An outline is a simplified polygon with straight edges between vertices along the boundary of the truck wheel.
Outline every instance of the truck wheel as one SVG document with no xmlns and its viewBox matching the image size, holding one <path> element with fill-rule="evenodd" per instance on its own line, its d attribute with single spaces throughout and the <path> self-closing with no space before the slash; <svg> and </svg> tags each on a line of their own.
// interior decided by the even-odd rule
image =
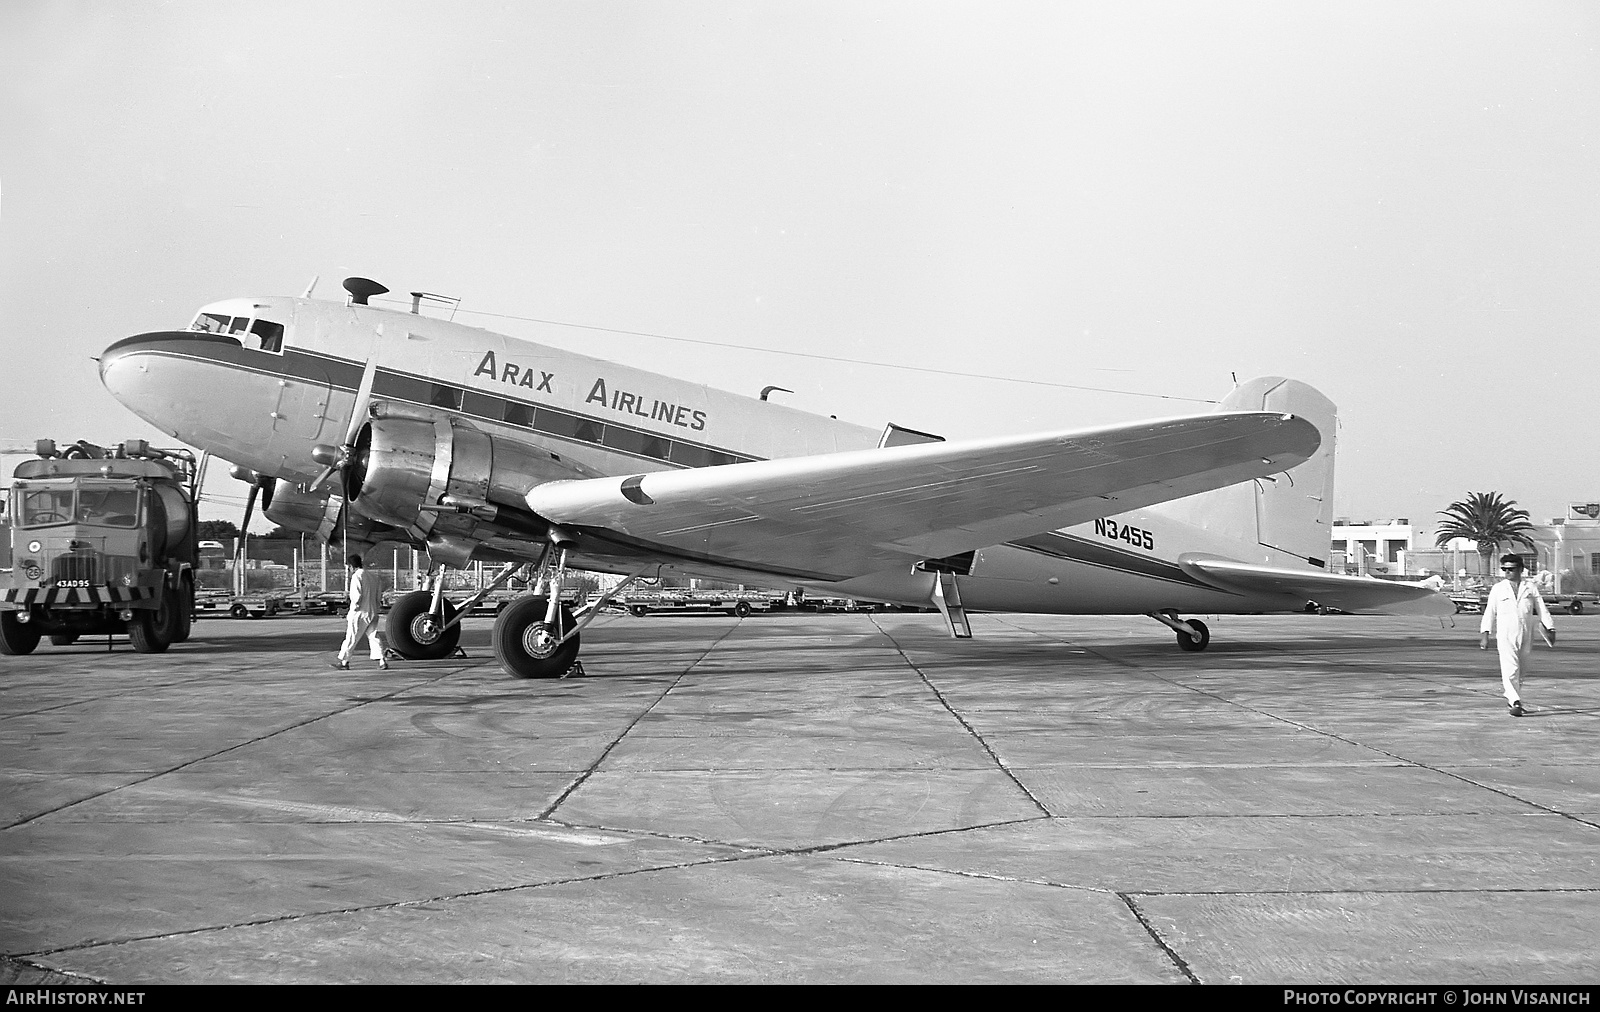
<svg viewBox="0 0 1600 1012">
<path fill-rule="evenodd" d="M 34 651 L 40 640 L 41 634 L 36 626 L 18 622 L 14 611 L 0 612 L 0 654 L 9 655 L 25 655 Z"/>
<path fill-rule="evenodd" d="M 547 606 L 547 596 L 534 596 L 517 599 L 496 620 L 492 633 L 493 648 L 497 659 L 508 673 L 517 678 L 558 678 L 570 670 L 579 650 L 579 635 L 574 635 L 558 646 L 549 646 L 558 636 L 544 622 Z M 560 609 L 559 622 L 562 630 L 571 629 L 574 623 L 570 610 L 564 604 Z"/>
<path fill-rule="evenodd" d="M 163 633 L 170 634 L 173 621 L 171 599 L 172 595 L 164 592 L 159 599 L 158 609 L 140 609 L 135 612 L 135 617 L 127 622 L 127 631 L 135 651 L 141 653 L 158 653 L 166 651 L 171 641 Z"/>
<path fill-rule="evenodd" d="M 68 633 L 64 634 L 52 634 L 48 637 L 51 643 L 56 646 L 66 646 L 74 644 L 79 638 L 79 634 L 75 633 Z"/>
<path fill-rule="evenodd" d="M 401 596 L 395 600 L 388 613 L 386 628 L 389 645 L 406 658 L 416 660 L 441 659 L 447 657 L 456 649 L 462 629 L 459 624 L 441 632 L 439 621 L 430 614 L 432 595 L 430 591 L 415 591 Z M 442 604 L 445 622 L 456 616 L 456 610 L 447 599 Z"/>
<path fill-rule="evenodd" d="M 187 641 L 191 634 L 195 602 L 194 586 L 191 580 L 183 579 L 178 597 L 176 628 L 173 643 L 181 643 Z"/>
<path fill-rule="evenodd" d="M 1574 615 L 1582 614 L 1584 610 L 1584 602 L 1575 598 L 1570 604 L 1569 609 L 1570 613 Z"/>
<path fill-rule="evenodd" d="M 155 633 L 160 640 L 169 645 L 179 641 L 178 637 L 180 625 L 181 597 L 175 588 L 163 588 L 160 597 L 160 606 L 155 613 L 153 620 L 156 624 Z"/>
<path fill-rule="evenodd" d="M 629 613 L 635 617 L 645 617 L 648 613 L 648 608 L 642 605 L 632 605 L 628 607 Z"/>
<path fill-rule="evenodd" d="M 245 605 L 241 604 L 235 604 L 230 607 L 229 614 L 230 618 L 237 619 L 243 619 L 249 617 L 249 612 Z"/>
</svg>

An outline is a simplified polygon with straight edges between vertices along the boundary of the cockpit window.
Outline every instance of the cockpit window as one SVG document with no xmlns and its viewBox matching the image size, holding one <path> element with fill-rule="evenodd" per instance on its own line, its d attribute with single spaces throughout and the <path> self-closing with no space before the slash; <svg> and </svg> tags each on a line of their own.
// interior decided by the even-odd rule
<svg viewBox="0 0 1600 1012">
<path fill-rule="evenodd" d="M 228 332 L 230 317 L 214 313 L 200 313 L 191 325 L 191 330 L 203 333 L 215 333 L 220 334 Z"/>
<path fill-rule="evenodd" d="M 196 332 L 239 336 L 242 344 L 248 347 L 253 344 L 258 350 L 281 354 L 285 327 L 281 324 L 258 318 L 253 321 L 248 317 L 202 312 L 195 318 L 189 329 Z"/>
<path fill-rule="evenodd" d="M 259 350 L 277 353 L 282 351 L 284 329 L 283 325 L 260 319 L 256 319 L 250 330 L 259 338 Z"/>
</svg>

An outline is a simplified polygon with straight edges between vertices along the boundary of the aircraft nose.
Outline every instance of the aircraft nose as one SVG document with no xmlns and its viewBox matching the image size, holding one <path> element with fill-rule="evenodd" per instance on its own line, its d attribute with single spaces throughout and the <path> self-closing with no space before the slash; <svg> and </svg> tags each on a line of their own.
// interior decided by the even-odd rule
<svg viewBox="0 0 1600 1012">
<path fill-rule="evenodd" d="M 99 363 L 100 379 L 108 392 L 131 411 L 165 431 L 176 435 L 184 420 L 195 412 L 194 406 L 214 379 L 201 366 L 208 364 L 209 352 L 215 353 L 207 342 L 219 339 L 189 331 L 160 331 L 135 335 L 115 342 L 102 353 Z"/>
<path fill-rule="evenodd" d="M 152 358 L 182 339 L 195 336 L 181 332 L 152 332 L 124 338 L 110 345 L 99 358 L 99 373 L 103 385 L 121 401 L 131 407 L 130 398 L 137 398 L 140 380 L 148 374 Z"/>
</svg>

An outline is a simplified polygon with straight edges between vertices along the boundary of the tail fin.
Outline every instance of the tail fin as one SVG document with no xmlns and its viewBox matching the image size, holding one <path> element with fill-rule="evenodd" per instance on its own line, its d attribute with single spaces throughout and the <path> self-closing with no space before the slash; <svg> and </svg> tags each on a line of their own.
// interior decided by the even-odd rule
<svg viewBox="0 0 1600 1012">
<path fill-rule="evenodd" d="M 1317 452 L 1308 460 L 1285 473 L 1178 500 L 1155 509 L 1164 515 L 1257 548 L 1247 560 L 1277 566 L 1304 563 L 1325 568 L 1331 542 L 1337 409 L 1324 395 L 1305 383 L 1278 377 L 1261 377 L 1238 386 L 1219 404 L 1218 411 L 1270 411 L 1296 414 L 1314 423 L 1322 438 Z"/>
</svg>

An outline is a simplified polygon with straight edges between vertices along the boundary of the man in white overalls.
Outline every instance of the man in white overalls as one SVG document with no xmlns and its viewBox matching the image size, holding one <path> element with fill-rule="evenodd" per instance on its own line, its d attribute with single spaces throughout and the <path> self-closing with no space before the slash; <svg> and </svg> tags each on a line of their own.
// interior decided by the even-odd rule
<svg viewBox="0 0 1600 1012">
<path fill-rule="evenodd" d="M 1519 717 L 1525 714 L 1519 693 L 1533 650 L 1534 625 L 1537 618 L 1547 644 L 1554 648 L 1555 632 L 1550 614 L 1532 580 L 1523 580 L 1523 564 L 1517 556 L 1508 554 L 1501 558 L 1501 570 L 1504 578 L 1493 587 L 1484 606 L 1480 630 L 1480 649 L 1487 649 L 1491 634 L 1497 639 L 1504 691 L 1511 716 Z"/>
<path fill-rule="evenodd" d="M 347 558 L 349 607 L 347 618 L 347 634 L 333 667 L 341 670 L 349 668 L 349 661 L 361 637 L 365 635 L 369 641 L 371 657 L 382 670 L 388 668 L 379 638 L 377 625 L 381 601 L 377 581 L 366 573 L 361 555 L 352 553 Z"/>
</svg>

